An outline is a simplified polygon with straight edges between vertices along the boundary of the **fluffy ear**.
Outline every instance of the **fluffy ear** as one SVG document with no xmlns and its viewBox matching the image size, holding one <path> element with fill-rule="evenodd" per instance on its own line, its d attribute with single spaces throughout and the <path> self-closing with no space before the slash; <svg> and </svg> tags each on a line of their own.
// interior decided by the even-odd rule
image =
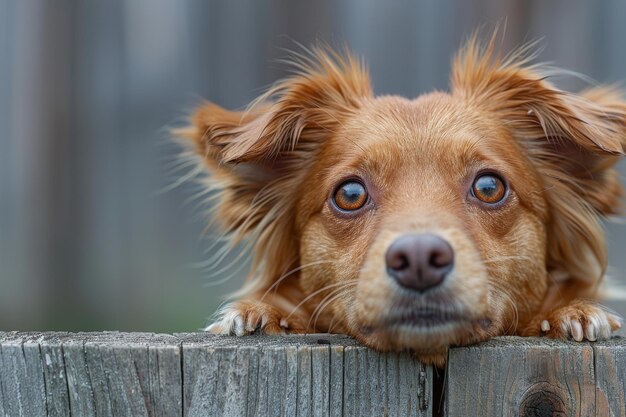
<svg viewBox="0 0 626 417">
<path fill-rule="evenodd" d="M 293 243 L 292 209 L 299 195 L 299 185 L 310 167 L 319 148 L 333 133 L 346 117 L 355 112 L 372 93 L 367 73 L 359 61 L 347 53 L 345 57 L 326 49 L 316 48 L 310 57 L 296 63 L 297 71 L 294 75 L 280 82 L 256 100 L 243 112 L 232 112 L 209 103 L 203 105 L 193 114 L 191 127 L 180 131 L 179 135 L 191 140 L 210 172 L 210 184 L 218 193 L 218 217 L 235 242 L 250 235 L 255 241 L 256 259 L 262 264 L 263 274 L 280 276 L 297 260 L 297 245 Z"/>
<path fill-rule="evenodd" d="M 614 165 L 626 150 L 626 104 L 616 90 L 603 87 L 592 89 L 577 95 L 559 90 L 549 83 L 539 66 L 529 64 L 523 50 L 503 57 L 496 46 L 496 34 L 488 45 L 481 46 L 474 35 L 455 59 L 452 78 L 453 93 L 465 99 L 469 105 L 477 106 L 495 116 L 510 130 L 545 182 L 544 192 L 550 208 L 549 243 L 549 266 L 555 278 L 572 278 L 592 283 L 599 282 L 606 265 L 606 251 L 602 230 L 598 222 L 598 216 L 616 213 L 620 207 L 622 189 Z"/>
</svg>

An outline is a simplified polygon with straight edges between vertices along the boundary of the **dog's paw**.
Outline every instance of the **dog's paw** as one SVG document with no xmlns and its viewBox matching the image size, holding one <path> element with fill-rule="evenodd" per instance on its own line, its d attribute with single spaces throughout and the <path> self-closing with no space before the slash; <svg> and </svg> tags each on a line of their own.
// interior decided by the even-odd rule
<svg viewBox="0 0 626 417">
<path fill-rule="evenodd" d="M 622 323 L 622 319 L 601 306 L 592 302 L 582 301 L 578 301 L 570 305 L 553 310 L 547 314 L 534 325 L 540 328 L 535 330 L 537 335 L 542 335 L 557 339 L 571 339 L 577 341 L 589 340 L 587 341 L 605 340 L 610 338 L 612 333 L 621 327 Z"/>
<path fill-rule="evenodd" d="M 205 328 L 205 330 L 215 334 L 220 334 L 241 336 L 258 332 L 271 335 L 274 334 L 301 333 L 303 331 L 296 320 L 291 320 L 284 316 L 282 312 L 270 305 L 262 302 L 252 301 L 239 301 L 225 306 L 219 313 L 217 320 Z"/>
</svg>

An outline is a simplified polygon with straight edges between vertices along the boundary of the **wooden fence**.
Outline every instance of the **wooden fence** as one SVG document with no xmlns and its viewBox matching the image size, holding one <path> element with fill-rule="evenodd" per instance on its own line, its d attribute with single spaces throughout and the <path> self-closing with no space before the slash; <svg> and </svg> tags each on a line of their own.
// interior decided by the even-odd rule
<svg viewBox="0 0 626 417">
<path fill-rule="evenodd" d="M 421 365 L 406 353 L 379 353 L 359 345 L 353 339 L 339 335 L 221 337 L 201 333 L 168 335 L 140 333 L 30 333 L 0 332 L 0 416 L 204 416 L 445 416 L 449 417 L 556 416 L 626 416 L 626 340 L 617 338 L 600 344 L 557 342 L 544 339 L 500 338 L 475 346 L 451 349 L 446 371 Z"/>
</svg>

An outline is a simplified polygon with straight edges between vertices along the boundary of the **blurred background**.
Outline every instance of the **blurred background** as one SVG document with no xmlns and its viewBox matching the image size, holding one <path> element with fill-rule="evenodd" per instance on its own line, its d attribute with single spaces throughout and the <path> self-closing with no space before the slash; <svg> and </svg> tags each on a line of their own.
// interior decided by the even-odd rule
<svg viewBox="0 0 626 417">
<path fill-rule="evenodd" d="M 184 116 L 202 97 L 231 108 L 241 108 L 288 69 L 277 61 L 292 50 L 320 39 L 336 45 L 348 45 L 367 60 L 376 92 L 412 97 L 429 90 L 447 88 L 450 59 L 462 40 L 480 24 L 489 29 L 506 18 L 506 44 L 510 46 L 542 38 L 541 59 L 607 83 L 626 79 L 626 1 L 542 0 L 314 1 L 104 0 L 0 0 L 0 330 L 98 330 L 189 331 L 201 327 L 225 294 L 238 286 L 245 271 L 233 271 L 233 278 L 220 285 L 209 284 L 225 277 L 225 272 L 213 277 L 195 265 L 209 258 L 219 248 L 204 231 L 208 219 L 193 197 L 201 190 L 191 181 L 176 181 L 187 172 L 177 158 L 179 150 L 168 138 L 167 127 L 180 123 Z M 626 272 L 626 225 L 608 224 L 613 274 L 622 280 Z M 585 86 L 579 79 L 558 80 L 562 88 L 577 89 Z M 626 316 L 625 303 L 611 305 Z"/>
</svg>

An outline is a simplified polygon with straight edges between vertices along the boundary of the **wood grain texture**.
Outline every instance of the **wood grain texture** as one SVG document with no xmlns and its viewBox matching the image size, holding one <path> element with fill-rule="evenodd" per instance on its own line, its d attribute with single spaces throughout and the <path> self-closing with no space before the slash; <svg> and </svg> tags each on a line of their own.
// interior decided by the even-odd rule
<svg viewBox="0 0 626 417">
<path fill-rule="evenodd" d="M 594 348 L 596 383 L 596 417 L 626 417 L 626 339 L 615 339 L 608 341 L 595 344 Z"/>
<path fill-rule="evenodd" d="M 431 416 L 430 386 L 432 379 L 432 371 L 405 354 L 381 354 L 357 345 L 354 340 L 340 335 L 306 335 L 302 336 L 233 338 L 191 335 L 183 337 L 184 416 L 305 416 L 309 417 L 348 416 Z"/>
<path fill-rule="evenodd" d="M 584 417 L 596 415 L 596 379 L 594 367 L 594 353 L 592 345 L 588 343 L 562 342 L 553 340 L 506 337 L 492 340 L 477 346 L 451 349 L 446 378 L 446 394 L 445 407 L 447 416 L 527 416 L 531 417 L 556 416 L 575 416 Z"/>
<path fill-rule="evenodd" d="M 4 409 L 5 416 L 35 416 L 47 414 L 45 398 L 46 392 L 43 376 L 42 363 L 38 345 L 16 333 L 12 333 L 4 337 L 0 346 L 0 353 L 1 357 L 0 368 L 2 399 L 0 409 Z"/>
<path fill-rule="evenodd" d="M 180 344 L 174 336 L 136 333 L 132 334 L 107 332 L 90 334 L 44 333 L 10 333 L 0 336 L 1 362 L 0 383 L 1 389 L 0 408 L 6 416 L 178 416 L 182 415 L 182 383 L 180 351 Z"/>
<path fill-rule="evenodd" d="M 0 416 L 212 416 L 334 416 L 433 416 L 433 370 L 419 363 L 408 353 L 379 353 L 357 344 L 353 339 L 340 335 L 254 336 L 244 338 L 216 336 L 203 333 L 164 335 L 145 333 L 38 333 L 0 332 Z M 451 349 L 446 378 L 444 411 L 448 417 L 557 416 L 626 416 L 626 340 L 618 339 L 595 344 L 551 341 L 544 339 L 498 338 L 479 345 Z"/>
<path fill-rule="evenodd" d="M 357 345 L 353 339 L 340 335 L 324 335 L 225 337 L 202 333 L 167 335 L 144 333 L 0 333 L 0 416 L 20 417 L 55 416 L 155 416 L 228 416 L 305 416 L 316 417 L 339 416 L 430 416 L 430 370 L 406 354 L 381 354 Z"/>
</svg>

